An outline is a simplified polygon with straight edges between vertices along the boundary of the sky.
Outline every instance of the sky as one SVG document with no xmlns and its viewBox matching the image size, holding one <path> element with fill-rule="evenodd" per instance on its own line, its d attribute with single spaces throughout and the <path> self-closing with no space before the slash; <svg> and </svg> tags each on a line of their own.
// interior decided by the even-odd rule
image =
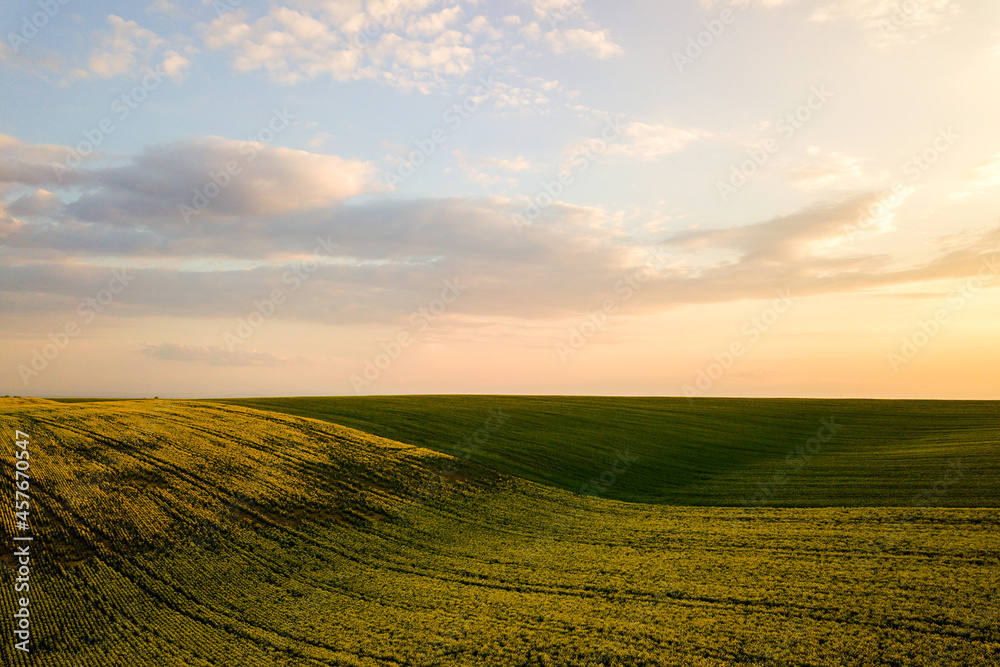
<svg viewBox="0 0 1000 667">
<path fill-rule="evenodd" d="M 462 393 L 931 398 L 1000 398 L 1000 290 L 1000 6 L 992 0 L 631 0 L 349 0 L 137 2 L 5 1 L 0 16 L 0 395 L 152 397 Z"/>
</svg>

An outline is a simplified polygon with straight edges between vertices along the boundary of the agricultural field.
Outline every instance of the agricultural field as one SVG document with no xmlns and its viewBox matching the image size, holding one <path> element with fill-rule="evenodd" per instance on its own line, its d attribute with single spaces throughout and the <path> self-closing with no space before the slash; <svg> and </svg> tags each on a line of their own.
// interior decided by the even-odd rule
<svg viewBox="0 0 1000 667">
<path fill-rule="evenodd" d="M 605 497 L 638 502 L 717 506 L 744 505 L 762 494 L 766 505 L 779 507 L 908 506 L 959 462 L 962 479 L 934 497 L 936 505 L 951 507 L 1000 507 L 1000 402 L 973 401 L 837 400 L 700 398 L 690 402 L 686 398 L 441 396 L 381 396 L 229 399 L 220 402 L 320 419 L 446 453 L 470 446 L 465 442 L 481 427 L 482 415 L 498 406 L 509 416 L 503 427 L 478 438 L 476 460 L 502 472 L 576 492 L 620 450 L 628 450 L 637 460 L 627 476 L 606 490 Z"/>
<path fill-rule="evenodd" d="M 1000 662 L 1000 512 L 996 508 L 997 405 L 821 402 L 760 403 L 741 401 L 661 408 L 642 399 L 388 398 L 383 408 L 356 400 L 352 419 L 337 417 L 333 399 L 301 400 L 301 415 L 216 402 L 148 400 L 91 402 L 0 399 L 4 447 L 3 486 L 14 485 L 12 433 L 31 434 L 33 646 L 29 657 L 13 649 L 9 630 L 0 645 L 0 664 L 75 667 L 346 665 L 992 665 Z M 777 465 L 788 477 L 766 501 L 744 504 L 726 484 L 773 476 Z M 814 436 L 827 415 L 844 425 L 796 471 L 785 455 Z M 0 593 L 0 615 L 12 619 L 14 561 L 5 546 Z M 867 479 L 879 489 L 830 490 L 878 460 Z M 0 518 L 6 535 L 15 531 L 11 501 L 3 501 Z M 599 419 L 613 412 L 619 421 L 601 426 Z M 656 476 L 674 470 L 673 486 Z M 858 454 L 854 465 L 838 446 Z M 625 502 L 628 495 L 654 502 Z"/>
</svg>

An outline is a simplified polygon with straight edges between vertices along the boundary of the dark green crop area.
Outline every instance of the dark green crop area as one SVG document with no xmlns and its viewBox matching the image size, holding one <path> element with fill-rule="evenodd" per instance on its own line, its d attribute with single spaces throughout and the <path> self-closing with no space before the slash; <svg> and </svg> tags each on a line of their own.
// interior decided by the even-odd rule
<svg viewBox="0 0 1000 667">
<path fill-rule="evenodd" d="M 472 459 L 498 471 L 578 493 L 591 480 L 613 481 L 608 473 L 620 451 L 635 458 L 634 465 L 608 485 L 586 487 L 583 491 L 617 500 L 699 506 L 852 507 L 898 506 L 993 507 L 1000 505 L 1000 401 L 726 399 L 574 397 L 478 396 L 419 396 L 227 399 L 219 402 L 320 419 L 444 453 L 473 448 Z M 499 408 L 507 418 L 500 428 L 482 432 L 491 410 Z M 824 429 L 822 420 L 831 420 L 838 428 Z M 828 441 L 809 441 L 819 435 Z"/>
</svg>

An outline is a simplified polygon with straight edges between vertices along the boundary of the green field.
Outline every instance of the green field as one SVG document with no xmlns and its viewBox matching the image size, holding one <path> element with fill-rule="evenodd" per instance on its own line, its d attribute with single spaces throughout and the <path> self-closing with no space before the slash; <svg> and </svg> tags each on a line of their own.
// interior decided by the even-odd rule
<svg viewBox="0 0 1000 667">
<path fill-rule="evenodd" d="M 707 506 L 742 506 L 761 493 L 759 483 L 770 489 L 765 504 L 780 507 L 879 506 L 912 506 L 915 497 L 943 477 L 953 462 L 961 463 L 964 476 L 934 500 L 944 507 L 1000 507 L 1000 402 L 946 401 L 711 399 L 577 397 L 407 396 L 231 399 L 221 402 L 325 420 L 449 454 L 479 429 L 488 410 L 500 407 L 510 419 L 481 443 L 473 459 L 502 472 L 576 492 L 611 463 L 618 449 L 638 458 L 628 474 L 606 491 L 605 497 L 636 502 Z M 809 445 L 826 418 L 841 427 L 827 442 Z M 786 481 L 775 484 L 774 476 L 786 472 Z"/>
<path fill-rule="evenodd" d="M 219 403 L 159 400 L 65 403 L 0 399 L 4 445 L 3 486 L 13 487 L 14 428 L 30 433 L 32 517 L 32 655 L 15 652 L 9 631 L 0 643 L 0 664 L 78 667 L 337 665 L 992 665 L 1000 662 L 1000 513 L 996 508 L 997 403 L 707 401 L 691 406 L 666 399 L 591 399 L 487 397 L 407 397 L 390 399 L 264 399 L 260 406 L 296 410 L 318 419 Z M 728 486 L 771 477 L 784 466 L 789 476 L 765 505 L 746 507 Z M 784 458 L 831 416 L 844 427 L 796 471 Z M 0 613 L 10 620 L 14 609 L 13 559 L 5 548 Z M 14 530 L 10 499 L 0 505 L 5 534 Z M 455 449 L 455 445 L 481 429 L 478 448 Z M 783 504 L 821 505 L 819 498 L 840 498 L 828 507 L 776 507 Z M 624 502 L 615 498 L 647 498 L 655 503 Z"/>
</svg>

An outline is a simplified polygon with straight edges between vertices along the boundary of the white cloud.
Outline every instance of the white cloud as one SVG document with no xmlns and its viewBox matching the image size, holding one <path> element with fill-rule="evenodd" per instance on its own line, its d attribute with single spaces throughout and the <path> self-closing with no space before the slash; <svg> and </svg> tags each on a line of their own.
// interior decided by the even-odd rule
<svg viewBox="0 0 1000 667">
<path fill-rule="evenodd" d="M 484 14 L 476 17 L 466 25 L 468 29 L 472 34 L 482 35 L 485 39 L 492 40 L 498 40 L 503 37 L 503 33 L 499 30 L 493 28 L 488 19 Z"/>
<path fill-rule="evenodd" d="M 371 1 L 363 9 L 360 2 L 346 4 L 311 0 L 300 0 L 291 7 L 272 7 L 265 15 L 252 19 L 244 8 L 228 12 L 209 23 L 196 26 L 206 48 L 229 52 L 233 68 L 240 72 L 266 71 L 273 81 L 291 85 L 326 75 L 337 81 L 374 79 L 398 89 L 426 93 L 452 85 L 475 69 L 509 55 L 526 51 L 525 42 L 544 42 L 555 54 L 581 53 L 602 59 L 621 53 L 621 47 L 612 41 L 608 33 L 587 18 L 584 27 L 552 30 L 546 35 L 537 21 L 524 26 L 517 15 L 504 16 L 496 28 L 490 21 L 485 3 L 477 2 L 440 4 L 440 0 L 414 0 L 400 4 Z M 578 13 L 579 1 L 545 0 L 534 4 L 536 15 L 551 19 L 554 12 L 562 20 Z"/>
<path fill-rule="evenodd" d="M 542 30 L 540 26 L 537 22 L 532 22 L 518 29 L 518 34 L 530 41 L 539 41 L 542 37 Z"/>
<path fill-rule="evenodd" d="M 126 74 L 135 75 L 144 67 L 160 67 L 171 79 L 180 80 L 190 64 L 190 59 L 178 52 L 178 48 L 189 54 L 198 51 L 180 40 L 173 46 L 154 32 L 140 26 L 134 21 L 127 21 L 115 15 L 109 15 L 107 21 L 110 27 L 98 40 L 98 44 L 87 59 L 86 69 L 77 69 L 72 73 L 76 77 L 85 79 L 100 78 L 109 78 Z"/>
<path fill-rule="evenodd" d="M 807 162 L 792 169 L 789 175 L 789 182 L 793 187 L 803 190 L 814 190 L 859 185 L 865 174 L 862 166 L 864 159 L 860 157 L 845 155 L 835 151 L 826 153 L 815 147 L 808 147 L 807 152 L 809 157 Z"/>
<path fill-rule="evenodd" d="M 324 143 L 332 136 L 330 132 L 322 131 L 310 137 L 306 144 L 310 148 L 316 148 Z"/>
<path fill-rule="evenodd" d="M 911 2 L 878 0 L 837 0 L 833 2 L 828 2 L 816 9 L 811 17 L 813 21 L 829 21 L 839 19 L 853 20 L 867 28 L 893 32 L 907 28 L 914 28 L 926 30 L 936 28 L 951 14 L 958 11 L 956 3 L 951 0 L 915 0 Z"/>
<path fill-rule="evenodd" d="M 485 186 L 493 185 L 503 180 L 503 176 L 487 174 L 479 168 L 470 160 L 468 155 L 462 151 L 455 150 L 451 152 L 457 159 L 460 170 L 465 173 L 467 179 L 471 182 L 478 183 Z"/>
<path fill-rule="evenodd" d="M 823 201 L 794 213 L 743 226 L 682 232 L 666 242 L 688 254 L 689 289 L 731 294 L 794 286 L 798 296 L 828 293 L 848 293 L 895 285 L 903 285 L 972 275 L 981 266 L 983 253 L 1000 251 L 1000 227 L 983 235 L 952 246 L 933 258 L 902 264 L 892 256 L 860 254 L 851 247 L 853 235 L 844 232 L 857 229 L 858 217 L 867 211 L 882 210 L 884 218 L 865 231 L 879 231 L 894 215 L 893 211 L 912 190 L 907 190 L 891 200 L 883 193 L 867 193 L 830 201 Z M 734 258 L 719 262 L 720 254 Z"/>
<path fill-rule="evenodd" d="M 154 51 L 165 42 L 152 31 L 141 27 L 134 21 L 127 21 L 115 15 L 111 15 L 106 18 L 111 30 L 102 36 L 98 45 L 88 59 L 88 74 L 100 78 L 106 78 L 137 71 L 141 65 L 148 61 Z"/>
<path fill-rule="evenodd" d="M 955 0 L 914 0 L 907 2 L 900 0 L 823 0 L 812 12 L 810 20 L 816 22 L 826 22 L 842 20 L 850 21 L 877 35 L 877 40 L 884 44 L 918 41 L 929 34 L 945 28 L 947 19 L 959 11 L 959 3 Z M 772 8 L 793 4 L 799 0 L 728 0 L 729 5 L 740 7 L 751 5 Z M 726 0 L 702 0 L 702 4 L 709 8 L 722 4 Z"/>
<path fill-rule="evenodd" d="M 183 72 L 189 67 L 190 63 L 189 59 L 181 55 L 173 50 L 165 52 L 162 66 L 167 75 L 174 80 L 179 80 L 183 78 Z"/>
<path fill-rule="evenodd" d="M 519 172 L 529 170 L 533 167 L 528 160 L 522 156 L 516 156 L 518 157 L 507 159 L 487 158 L 487 162 L 499 169 L 511 172 Z"/>
<path fill-rule="evenodd" d="M 146 6 L 146 13 L 165 16 L 172 18 L 184 18 L 188 16 L 176 3 L 169 0 L 154 0 Z"/>
<path fill-rule="evenodd" d="M 457 5 L 434 14 L 429 14 L 407 24 L 405 30 L 408 35 L 416 37 L 430 37 L 438 35 L 443 32 L 451 25 L 458 22 L 464 14 L 462 7 Z M 486 19 L 481 16 L 477 19 Z"/>
<path fill-rule="evenodd" d="M 698 140 L 709 135 L 701 131 L 676 128 L 659 123 L 651 124 L 636 122 L 631 122 L 623 130 L 623 138 L 617 142 L 609 146 L 608 152 L 612 154 L 622 154 L 632 158 L 650 161 L 659 159 L 680 150 L 690 143 Z"/>
<path fill-rule="evenodd" d="M 571 17 L 583 14 L 582 6 L 585 0 L 524 0 L 531 5 L 536 17 L 552 22 L 568 20 Z"/>
<path fill-rule="evenodd" d="M 963 199 L 968 197 L 982 194 L 1000 185 L 1000 152 L 992 157 L 973 167 L 969 172 L 967 187 L 951 195 L 951 199 Z"/>
<path fill-rule="evenodd" d="M 405 14 L 427 6 L 432 3 L 407 3 L 389 21 L 372 23 L 373 17 L 382 16 L 378 8 L 370 5 L 368 13 L 341 14 L 337 23 L 329 13 L 321 20 L 307 14 L 287 8 L 272 8 L 266 16 L 250 23 L 242 10 L 228 13 L 200 28 L 205 45 L 210 49 L 230 51 L 236 71 L 247 72 L 264 69 L 275 82 L 294 84 L 321 76 L 328 76 L 339 82 L 375 78 L 399 89 L 426 92 L 440 86 L 447 80 L 468 74 L 476 60 L 475 50 L 467 45 L 467 33 L 448 27 L 462 17 L 463 9 L 455 7 L 409 21 L 403 29 L 401 17 Z"/>
<path fill-rule="evenodd" d="M 482 157 L 473 159 L 461 150 L 453 150 L 453 155 L 457 158 L 460 169 L 465 173 L 468 180 L 485 185 L 491 185 L 503 181 L 510 183 L 516 183 L 515 179 L 494 172 L 516 173 L 529 170 L 533 167 L 530 162 L 522 156 L 511 158 Z"/>
<path fill-rule="evenodd" d="M 538 77 L 529 77 L 526 82 L 533 84 L 537 84 L 539 88 L 547 92 L 550 92 L 556 90 L 562 90 L 563 87 L 558 80 L 548 80 Z"/>
<path fill-rule="evenodd" d="M 546 111 L 551 103 L 551 99 L 542 91 L 529 87 L 512 85 L 501 82 L 496 82 L 493 98 L 497 108 L 521 111 L 534 110 Z"/>
<path fill-rule="evenodd" d="M 600 59 L 608 58 L 625 53 L 621 47 L 609 39 L 609 30 L 589 30 L 578 28 L 563 30 L 554 30 L 545 34 L 545 40 L 556 54 L 575 52 L 584 53 Z"/>
</svg>

